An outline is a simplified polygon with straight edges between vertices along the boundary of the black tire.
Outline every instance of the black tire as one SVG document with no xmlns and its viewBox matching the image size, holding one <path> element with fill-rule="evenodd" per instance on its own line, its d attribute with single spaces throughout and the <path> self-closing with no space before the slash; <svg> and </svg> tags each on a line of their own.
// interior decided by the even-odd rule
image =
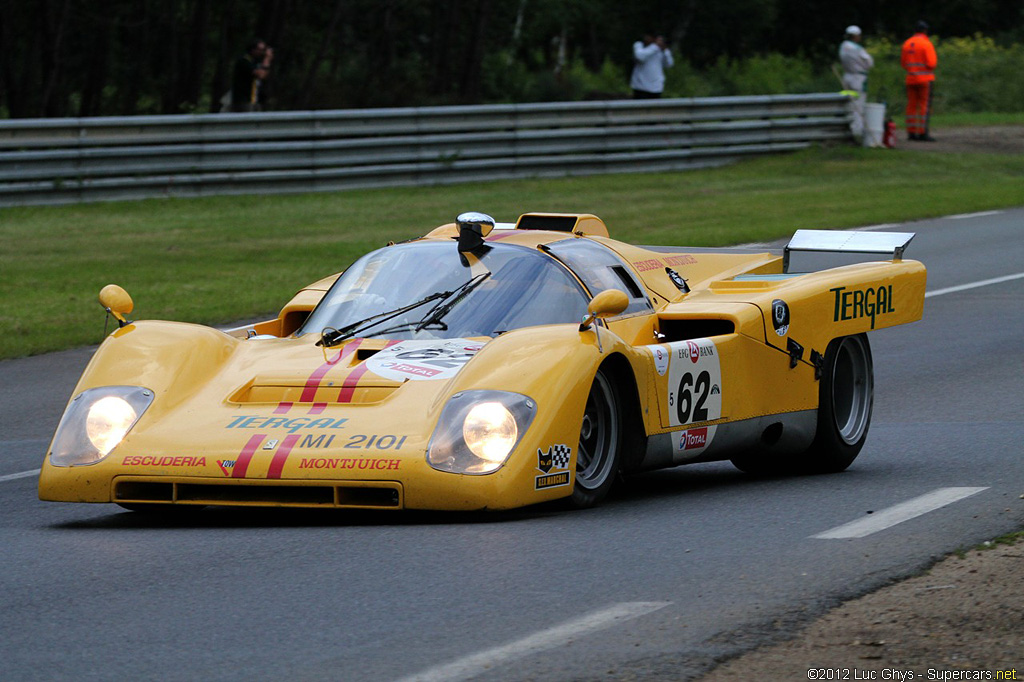
<svg viewBox="0 0 1024 682">
<path fill-rule="evenodd" d="M 873 408 L 873 361 L 866 333 L 834 339 L 827 347 L 819 390 L 819 403 L 816 434 L 810 448 L 799 458 L 798 467 L 799 473 L 837 473 L 849 467 L 859 454 L 866 440 Z"/>
<path fill-rule="evenodd" d="M 580 430 L 580 439 L 577 449 L 575 483 L 570 500 L 572 506 L 578 508 L 590 507 L 599 503 L 607 496 L 618 476 L 624 441 L 624 429 L 620 391 L 613 375 L 603 367 L 597 373 L 588 396 L 585 411 Z"/>
</svg>

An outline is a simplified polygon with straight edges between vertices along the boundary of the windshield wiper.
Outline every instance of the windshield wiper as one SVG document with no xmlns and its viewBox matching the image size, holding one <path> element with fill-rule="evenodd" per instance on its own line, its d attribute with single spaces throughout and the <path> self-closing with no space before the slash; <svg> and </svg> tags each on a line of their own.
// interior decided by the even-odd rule
<svg viewBox="0 0 1024 682">
<path fill-rule="evenodd" d="M 436 304 L 420 321 L 403 323 L 373 332 L 376 335 L 412 330 L 417 332 L 427 328 L 435 329 L 444 331 L 448 329 L 447 324 L 443 322 L 442 318 L 475 288 L 490 276 L 491 272 L 484 272 L 472 278 L 452 291 L 444 292 L 434 296 L 442 299 L 440 303 Z"/>
<path fill-rule="evenodd" d="M 321 339 L 314 344 L 318 346 L 330 347 L 339 343 L 380 322 L 388 320 L 410 311 L 434 300 L 446 298 L 454 293 L 454 290 L 444 292 L 437 292 L 411 304 L 396 309 L 373 315 L 345 326 L 340 329 L 326 328 L 321 332 Z"/>
<path fill-rule="evenodd" d="M 472 291 L 490 276 L 491 272 L 487 271 L 476 275 L 451 293 L 455 296 L 446 302 L 440 302 L 431 309 L 419 322 L 415 328 L 416 332 L 432 325 L 440 325 L 441 329 L 447 330 L 447 325 L 441 321 L 448 313 Z"/>
</svg>

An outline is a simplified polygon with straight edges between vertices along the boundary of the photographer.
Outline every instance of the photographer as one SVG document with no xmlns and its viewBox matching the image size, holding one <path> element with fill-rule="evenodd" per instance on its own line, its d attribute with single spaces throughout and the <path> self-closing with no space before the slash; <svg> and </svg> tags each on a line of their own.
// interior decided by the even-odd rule
<svg viewBox="0 0 1024 682">
<path fill-rule="evenodd" d="M 236 61 L 233 70 L 231 96 L 231 112 L 252 112 L 262 110 L 266 95 L 263 89 L 264 82 L 268 77 L 273 55 L 273 49 L 267 46 L 266 42 L 257 38 L 249 43 L 246 53 Z"/>
<path fill-rule="evenodd" d="M 671 52 L 662 36 L 649 33 L 644 35 L 641 41 L 635 42 L 633 46 L 634 66 L 630 82 L 634 99 L 648 99 L 661 98 L 665 80 L 664 70 L 673 66 L 674 62 Z"/>
</svg>

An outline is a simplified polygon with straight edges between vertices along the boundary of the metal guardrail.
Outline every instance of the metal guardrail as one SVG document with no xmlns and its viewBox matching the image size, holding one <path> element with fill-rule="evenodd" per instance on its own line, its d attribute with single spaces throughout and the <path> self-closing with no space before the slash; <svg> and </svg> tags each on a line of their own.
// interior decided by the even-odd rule
<svg viewBox="0 0 1024 682">
<path fill-rule="evenodd" d="M 319 191 L 401 185 L 429 185 L 478 180 L 672 170 L 721 165 L 745 156 L 801 149 L 819 141 L 849 139 L 847 97 L 838 94 L 768 96 L 406 108 L 327 111 L 60 119 L 20 119 L 0 121 L 0 206 L 67 203 L 173 196 Z"/>
</svg>

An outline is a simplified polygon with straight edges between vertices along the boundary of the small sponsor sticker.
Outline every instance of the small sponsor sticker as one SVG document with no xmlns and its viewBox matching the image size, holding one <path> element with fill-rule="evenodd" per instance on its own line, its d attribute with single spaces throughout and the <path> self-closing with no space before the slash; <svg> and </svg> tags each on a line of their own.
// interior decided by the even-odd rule
<svg viewBox="0 0 1024 682">
<path fill-rule="evenodd" d="M 570 481 L 569 465 L 571 460 L 571 447 L 563 444 L 557 444 L 549 447 L 546 451 L 538 448 L 538 462 L 537 469 L 542 473 L 535 478 L 535 490 L 541 490 L 549 488 L 569 485 Z"/>
<path fill-rule="evenodd" d="M 670 351 L 666 346 L 660 345 L 650 345 L 645 347 L 653 356 L 655 368 L 660 376 L 664 376 L 668 370 L 669 364 Z"/>
<path fill-rule="evenodd" d="M 206 458 L 202 456 L 160 456 L 138 455 L 128 455 L 122 458 L 121 465 L 126 466 L 148 467 L 150 466 L 159 467 L 206 467 Z"/>
<path fill-rule="evenodd" d="M 682 459 L 690 458 L 699 454 L 705 450 L 711 443 L 714 437 L 717 427 L 713 425 L 704 427 L 684 429 L 673 434 L 675 449 L 676 453 L 682 453 Z"/>
<path fill-rule="evenodd" d="M 787 304 L 782 299 L 775 299 L 772 303 L 772 321 L 775 332 L 779 336 L 785 336 L 788 332 L 790 324 L 790 312 Z"/>
</svg>

